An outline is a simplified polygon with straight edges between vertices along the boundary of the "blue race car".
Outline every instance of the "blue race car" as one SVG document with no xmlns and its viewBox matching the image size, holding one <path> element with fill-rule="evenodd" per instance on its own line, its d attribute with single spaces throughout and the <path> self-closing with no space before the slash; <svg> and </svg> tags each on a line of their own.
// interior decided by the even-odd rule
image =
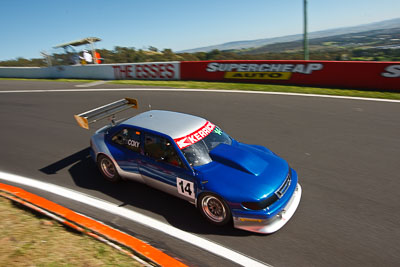
<svg viewBox="0 0 400 267">
<path fill-rule="evenodd" d="M 91 138 L 91 154 L 104 178 L 112 182 L 116 182 L 125 179 L 138 181 L 188 201 L 196 206 L 205 219 L 216 225 L 224 225 L 232 221 L 235 228 L 266 234 L 279 230 L 293 215 L 299 204 L 302 191 L 296 172 L 288 163 L 265 147 L 241 143 L 235 140 L 213 123 L 197 116 L 168 111 L 154 110 L 145 112 L 130 118 L 114 122 L 114 114 L 131 107 L 138 108 L 136 99 L 126 98 L 75 116 L 79 126 L 89 129 L 89 123 L 112 115 L 112 124 L 99 129 Z"/>
</svg>

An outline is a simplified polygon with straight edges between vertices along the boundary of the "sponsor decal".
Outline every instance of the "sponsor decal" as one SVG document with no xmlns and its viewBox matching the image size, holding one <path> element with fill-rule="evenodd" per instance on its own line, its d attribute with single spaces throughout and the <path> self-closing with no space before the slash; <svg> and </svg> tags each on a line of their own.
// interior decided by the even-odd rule
<svg viewBox="0 0 400 267">
<path fill-rule="evenodd" d="M 132 65 L 116 65 L 112 66 L 112 67 L 114 71 L 114 75 L 115 79 L 133 79 Z"/>
<path fill-rule="evenodd" d="M 384 72 L 380 74 L 384 77 L 391 78 L 396 78 L 400 77 L 400 65 L 390 65 L 385 68 L 385 72 Z"/>
<path fill-rule="evenodd" d="M 182 149 L 191 145 L 201 140 L 207 136 L 213 131 L 216 126 L 210 122 L 209 121 L 200 128 L 194 132 L 183 137 L 178 138 L 174 140 L 180 149 Z"/>
<path fill-rule="evenodd" d="M 215 133 L 221 136 L 222 134 L 222 130 L 218 127 L 216 126 L 214 130 Z"/>
<path fill-rule="evenodd" d="M 135 65 L 136 77 L 138 79 L 171 79 L 174 77 L 175 73 L 175 69 L 173 64 L 137 64 L 139 65 Z"/>
<path fill-rule="evenodd" d="M 115 79 L 156 79 L 160 80 L 173 79 L 176 75 L 177 71 L 174 64 L 168 63 L 150 63 L 148 64 L 121 65 L 114 65 L 112 66 L 114 73 Z"/>
<path fill-rule="evenodd" d="M 292 74 L 291 72 L 225 72 L 224 77 L 224 78 L 229 79 L 244 79 L 269 80 L 289 80 Z"/>
<path fill-rule="evenodd" d="M 235 72 L 248 73 L 264 73 L 263 77 L 267 77 L 272 74 L 272 77 L 277 76 L 280 74 L 284 77 L 285 73 L 292 73 L 311 74 L 315 71 L 322 70 L 324 66 L 320 63 L 293 64 L 267 64 L 243 63 L 239 64 L 233 63 L 222 63 L 212 62 L 207 65 L 206 72 L 230 72 L 237 73 Z"/>
</svg>

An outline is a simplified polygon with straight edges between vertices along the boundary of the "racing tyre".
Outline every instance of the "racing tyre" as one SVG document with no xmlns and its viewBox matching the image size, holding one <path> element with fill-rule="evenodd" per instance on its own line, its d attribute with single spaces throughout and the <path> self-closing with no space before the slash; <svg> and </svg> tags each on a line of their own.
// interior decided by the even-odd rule
<svg viewBox="0 0 400 267">
<path fill-rule="evenodd" d="M 210 222 L 216 225 L 220 225 L 221 226 L 227 224 L 231 219 L 231 212 L 229 208 L 223 199 L 214 194 L 208 193 L 204 193 L 206 194 L 201 195 L 198 201 L 198 207 L 202 215 Z"/>
<path fill-rule="evenodd" d="M 111 182 L 119 182 L 121 179 L 114 164 L 110 158 L 104 155 L 99 155 L 97 160 L 97 164 L 99 169 L 101 173 L 105 179 Z"/>
</svg>

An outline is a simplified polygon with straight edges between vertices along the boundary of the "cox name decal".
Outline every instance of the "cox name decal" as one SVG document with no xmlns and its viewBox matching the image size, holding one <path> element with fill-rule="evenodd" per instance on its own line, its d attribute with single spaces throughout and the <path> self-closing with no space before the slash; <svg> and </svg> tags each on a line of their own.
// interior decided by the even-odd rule
<svg viewBox="0 0 400 267">
<path fill-rule="evenodd" d="M 171 63 L 151 63 L 147 64 L 143 64 L 123 65 L 116 65 L 112 66 L 114 71 L 114 75 L 115 79 L 148 79 L 163 80 L 176 79 L 178 71 L 176 65 Z"/>
<path fill-rule="evenodd" d="M 174 139 L 175 143 L 177 144 L 180 149 L 182 149 L 191 145 L 201 140 L 212 132 L 216 126 L 210 122 L 208 122 L 200 128 L 194 132 L 190 134 L 180 138 Z"/>
<path fill-rule="evenodd" d="M 129 144 L 127 145 L 137 148 L 139 148 L 140 142 L 130 139 L 129 139 L 127 143 Z"/>
<path fill-rule="evenodd" d="M 390 65 L 385 68 L 385 72 L 384 72 L 380 74 L 384 77 L 391 78 L 396 78 L 400 77 L 400 65 Z"/>
</svg>

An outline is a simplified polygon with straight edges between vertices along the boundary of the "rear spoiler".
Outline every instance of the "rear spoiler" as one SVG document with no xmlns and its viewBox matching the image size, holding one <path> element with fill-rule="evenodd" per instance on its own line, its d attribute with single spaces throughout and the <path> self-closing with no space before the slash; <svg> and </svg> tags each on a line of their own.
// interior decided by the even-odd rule
<svg viewBox="0 0 400 267">
<path fill-rule="evenodd" d="M 109 117 L 113 120 L 116 113 L 123 111 L 130 108 L 138 109 L 138 104 L 136 99 L 130 98 L 125 98 L 114 102 L 88 111 L 74 116 L 79 126 L 86 129 L 89 129 L 89 124 L 105 118 Z"/>
</svg>

